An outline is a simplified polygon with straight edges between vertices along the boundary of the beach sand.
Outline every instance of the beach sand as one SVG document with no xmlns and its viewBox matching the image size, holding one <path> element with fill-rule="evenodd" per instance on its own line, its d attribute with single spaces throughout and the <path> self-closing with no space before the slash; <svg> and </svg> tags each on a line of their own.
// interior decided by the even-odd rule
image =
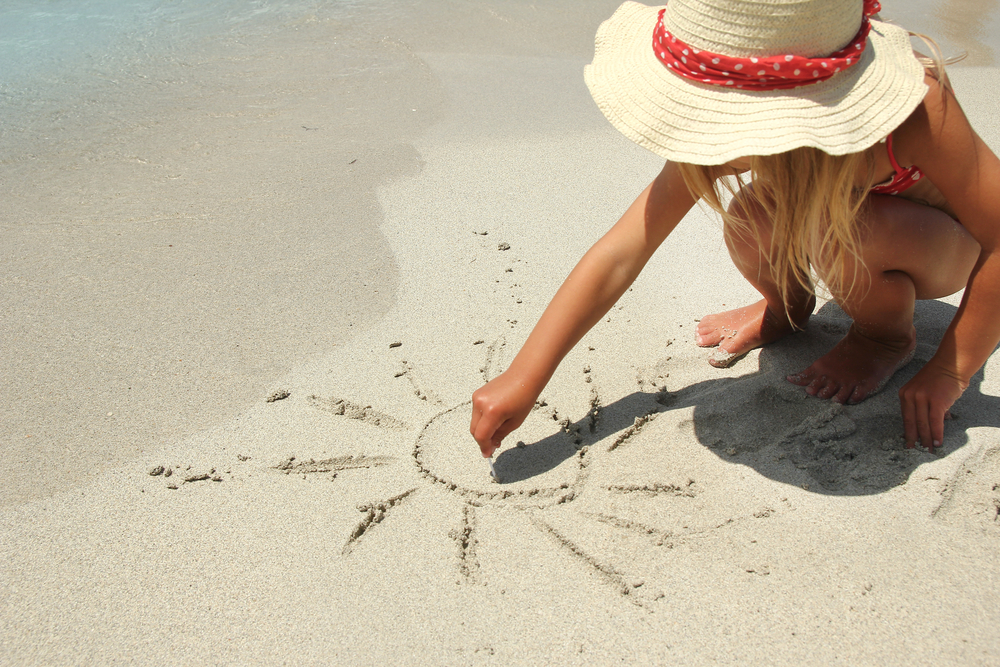
<svg viewBox="0 0 1000 667">
<path fill-rule="evenodd" d="M 629 292 L 565 360 L 529 419 L 496 456 L 497 483 L 468 433 L 470 393 L 506 367 L 566 274 L 659 170 L 660 160 L 617 135 L 592 103 L 581 78 L 596 28 L 617 1 L 541 6 L 520 3 L 361 3 L 346 15 L 301 17 L 270 33 L 211 48 L 139 97 L 134 86 L 48 125 L 24 125 L 21 157 L 8 161 L 0 204 L 4 228 L 4 456 L 0 462 L 0 663 L 11 664 L 89 663 L 492 664 L 1000 664 L 1000 369 L 994 356 L 956 405 L 939 452 L 904 449 L 896 390 L 932 355 L 960 297 L 917 304 L 917 358 L 870 401 L 846 408 L 808 397 L 782 378 L 821 355 L 847 330 L 847 317 L 831 302 L 820 307 L 807 330 L 717 370 L 692 340 L 696 318 L 755 298 L 728 259 L 717 219 L 697 209 L 671 235 Z M 982 44 L 977 61 L 950 70 L 962 105 L 986 143 L 1000 151 L 996 106 L 998 30 L 942 36 L 946 53 L 963 39 Z M 896 18 L 927 22 L 939 5 L 915 3 Z"/>
</svg>

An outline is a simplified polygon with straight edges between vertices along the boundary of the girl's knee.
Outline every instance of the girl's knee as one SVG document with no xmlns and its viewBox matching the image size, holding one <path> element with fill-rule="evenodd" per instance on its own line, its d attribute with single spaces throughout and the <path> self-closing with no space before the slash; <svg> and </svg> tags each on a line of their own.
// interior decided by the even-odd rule
<svg viewBox="0 0 1000 667">
<path fill-rule="evenodd" d="M 730 217 L 724 218 L 724 229 L 727 246 L 732 250 L 737 246 L 749 246 L 756 250 L 763 246 L 770 246 L 771 226 L 770 216 L 753 193 L 753 186 L 751 184 L 742 188 L 734 197 L 727 208 Z"/>
</svg>

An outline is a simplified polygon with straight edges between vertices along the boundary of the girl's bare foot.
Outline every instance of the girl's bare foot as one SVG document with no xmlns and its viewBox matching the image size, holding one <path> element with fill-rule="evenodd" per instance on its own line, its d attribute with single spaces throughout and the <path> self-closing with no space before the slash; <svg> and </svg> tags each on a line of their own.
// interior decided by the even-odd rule
<svg viewBox="0 0 1000 667">
<path fill-rule="evenodd" d="M 804 387 L 808 394 L 824 399 L 831 399 L 836 402 L 852 404 L 860 402 L 881 390 L 897 370 L 903 367 L 912 359 L 916 345 L 915 329 L 911 326 L 909 335 L 897 341 L 875 340 L 864 335 L 852 325 L 845 337 L 829 352 L 803 371 L 787 378 L 792 383 Z"/>
<path fill-rule="evenodd" d="M 696 344 L 705 347 L 718 346 L 718 350 L 709 358 L 709 364 L 722 368 L 727 367 L 751 350 L 760 347 L 796 331 L 785 315 L 778 316 L 772 313 L 764 299 L 752 305 L 703 317 L 696 328 Z M 797 324 L 801 327 L 808 318 L 808 314 Z"/>
</svg>

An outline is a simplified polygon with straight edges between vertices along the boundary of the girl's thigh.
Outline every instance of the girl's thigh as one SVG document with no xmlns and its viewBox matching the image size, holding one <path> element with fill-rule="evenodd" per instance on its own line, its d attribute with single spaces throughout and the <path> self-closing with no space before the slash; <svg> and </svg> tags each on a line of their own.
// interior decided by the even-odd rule
<svg viewBox="0 0 1000 667">
<path fill-rule="evenodd" d="M 896 196 L 871 194 L 863 227 L 861 252 L 866 271 L 875 280 L 880 272 L 901 272 L 907 274 L 914 284 L 917 299 L 932 299 L 947 296 L 964 288 L 980 253 L 980 246 L 963 226 L 943 211 Z"/>
</svg>

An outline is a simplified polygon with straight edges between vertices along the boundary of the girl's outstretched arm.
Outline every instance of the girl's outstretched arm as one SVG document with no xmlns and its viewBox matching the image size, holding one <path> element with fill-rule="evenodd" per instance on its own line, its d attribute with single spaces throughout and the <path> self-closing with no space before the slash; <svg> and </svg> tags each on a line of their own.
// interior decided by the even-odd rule
<svg viewBox="0 0 1000 667">
<path fill-rule="evenodd" d="M 634 202 L 618 222 L 586 253 L 561 286 L 508 369 L 473 394 L 470 430 L 485 457 L 491 456 L 507 435 L 521 425 L 564 356 L 602 318 L 633 282 L 653 253 L 695 203 L 676 165 L 668 162 L 662 171 Z"/>
<path fill-rule="evenodd" d="M 961 303 L 934 356 L 899 392 L 907 446 L 912 446 L 918 441 L 931 450 L 943 441 L 945 415 L 995 349 L 1000 339 L 1000 231 L 1000 160 L 973 130 L 951 92 L 942 92 L 935 81 L 930 81 L 930 89 L 923 103 L 899 131 L 906 154 L 900 158 L 918 166 L 938 188 L 953 208 L 962 224 L 981 246 L 980 256 L 970 275 Z"/>
</svg>

